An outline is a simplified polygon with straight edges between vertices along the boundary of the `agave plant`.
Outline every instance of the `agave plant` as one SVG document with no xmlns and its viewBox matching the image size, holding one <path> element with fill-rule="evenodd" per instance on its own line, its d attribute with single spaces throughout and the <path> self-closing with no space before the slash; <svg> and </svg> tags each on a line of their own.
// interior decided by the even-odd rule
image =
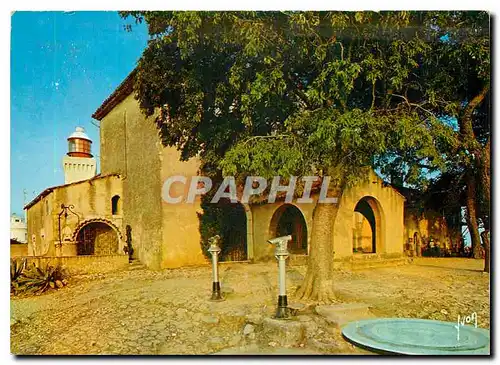
<svg viewBox="0 0 500 365">
<path fill-rule="evenodd" d="M 18 280 L 19 287 L 22 287 L 23 291 L 34 293 L 40 293 L 44 292 L 50 288 L 54 289 L 62 287 L 67 284 L 66 278 L 67 276 L 64 270 L 60 265 L 52 266 L 48 263 L 44 266 L 37 267 L 34 263 L 30 269 L 24 271 Z"/>
<path fill-rule="evenodd" d="M 19 283 L 18 281 L 22 274 L 26 266 L 27 260 L 25 259 L 17 260 L 19 259 L 11 259 L 10 262 L 10 276 L 11 288 L 11 292 L 15 293 L 18 291 L 19 287 Z"/>
</svg>

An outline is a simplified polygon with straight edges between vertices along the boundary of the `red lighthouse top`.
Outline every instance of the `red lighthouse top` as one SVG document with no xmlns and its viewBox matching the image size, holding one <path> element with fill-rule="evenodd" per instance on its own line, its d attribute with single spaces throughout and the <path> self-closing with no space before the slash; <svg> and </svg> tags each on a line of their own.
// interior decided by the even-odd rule
<svg viewBox="0 0 500 365">
<path fill-rule="evenodd" d="M 85 132 L 83 127 L 76 127 L 76 130 L 68 138 L 68 151 L 67 155 L 73 157 L 86 157 L 88 158 L 93 157 L 91 153 L 91 146 L 92 142 Z"/>
</svg>

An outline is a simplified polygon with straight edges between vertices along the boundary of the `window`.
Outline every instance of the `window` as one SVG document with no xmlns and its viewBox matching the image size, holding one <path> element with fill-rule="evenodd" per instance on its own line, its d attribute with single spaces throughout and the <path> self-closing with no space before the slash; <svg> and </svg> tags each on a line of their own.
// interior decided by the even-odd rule
<svg viewBox="0 0 500 365">
<path fill-rule="evenodd" d="M 119 205 L 120 197 L 117 195 L 116 195 L 112 197 L 112 215 L 115 215 L 119 214 Z"/>
</svg>

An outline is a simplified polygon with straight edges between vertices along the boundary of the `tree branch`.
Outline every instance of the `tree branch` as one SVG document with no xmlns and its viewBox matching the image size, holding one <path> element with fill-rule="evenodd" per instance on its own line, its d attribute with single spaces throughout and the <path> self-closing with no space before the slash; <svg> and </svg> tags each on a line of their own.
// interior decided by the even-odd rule
<svg viewBox="0 0 500 365">
<path fill-rule="evenodd" d="M 460 131 L 463 141 L 465 148 L 469 149 L 475 156 L 476 158 L 480 158 L 480 147 L 478 142 L 475 136 L 472 125 L 472 115 L 474 111 L 482 102 L 486 96 L 489 91 L 490 87 L 490 83 L 488 81 L 484 86 L 480 93 L 475 96 L 467 105 L 463 110 L 458 119 Z"/>
<path fill-rule="evenodd" d="M 406 96 L 390 93 L 387 94 L 390 95 L 402 98 L 402 100 L 403 98 L 409 107 L 413 106 L 418 108 L 426 112 L 434 117 L 435 117 L 435 114 L 430 111 L 429 110 L 424 108 L 419 104 L 409 102 L 408 98 Z"/>
<path fill-rule="evenodd" d="M 490 83 L 488 82 L 483 88 L 480 93 L 473 98 L 467 105 L 463 111 L 462 115 L 463 114 L 465 118 L 472 115 L 472 113 L 482 102 L 486 96 L 486 95 L 489 91 L 490 87 Z"/>
<path fill-rule="evenodd" d="M 253 136 L 245 140 L 245 141 L 241 144 L 246 145 L 249 141 L 257 139 L 276 138 L 285 138 L 290 137 L 290 135 L 284 134 L 281 134 L 277 135 L 263 135 Z"/>
</svg>

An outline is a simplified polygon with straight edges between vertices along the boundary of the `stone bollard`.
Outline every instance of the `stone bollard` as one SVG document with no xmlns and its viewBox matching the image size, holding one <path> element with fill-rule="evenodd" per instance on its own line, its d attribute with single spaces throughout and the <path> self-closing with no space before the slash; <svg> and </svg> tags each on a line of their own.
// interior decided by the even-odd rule
<svg viewBox="0 0 500 365">
<path fill-rule="evenodd" d="M 210 247 L 208 250 L 212 256 L 212 265 L 213 277 L 212 294 L 210 300 L 215 301 L 221 301 L 225 299 L 222 297 L 218 273 L 218 255 L 221 250 L 218 244 L 221 236 L 217 235 L 209 238 Z"/>
<path fill-rule="evenodd" d="M 287 246 L 288 242 L 292 239 L 291 235 L 287 235 L 268 240 L 270 244 L 276 244 L 275 256 L 278 261 L 279 271 L 279 291 L 277 311 L 275 317 L 275 318 L 280 319 L 286 319 L 291 317 L 289 308 L 288 307 L 286 291 L 286 269 L 285 260 L 289 257 L 289 253 L 287 250 Z"/>
</svg>

